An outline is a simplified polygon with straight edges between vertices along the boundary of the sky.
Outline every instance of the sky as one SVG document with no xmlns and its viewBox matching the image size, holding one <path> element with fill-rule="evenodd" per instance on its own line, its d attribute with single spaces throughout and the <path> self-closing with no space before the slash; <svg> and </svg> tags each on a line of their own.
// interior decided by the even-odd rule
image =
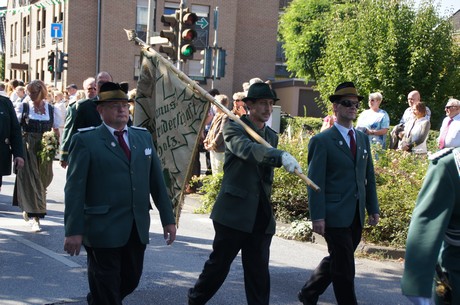
<svg viewBox="0 0 460 305">
<path fill-rule="evenodd" d="M 435 3 L 439 3 L 441 4 L 440 11 L 439 11 L 443 16 L 447 14 L 449 16 L 458 11 L 459 9 L 460 11 L 460 1 L 458 0 L 435 0 Z M 418 4 L 423 1 L 421 0 L 415 0 L 415 3 Z"/>
</svg>

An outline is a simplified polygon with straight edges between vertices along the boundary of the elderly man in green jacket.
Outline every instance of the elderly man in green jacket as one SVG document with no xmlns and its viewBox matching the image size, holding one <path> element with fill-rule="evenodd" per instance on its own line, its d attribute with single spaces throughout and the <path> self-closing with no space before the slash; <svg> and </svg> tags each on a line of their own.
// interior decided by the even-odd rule
<svg viewBox="0 0 460 305">
<path fill-rule="evenodd" d="M 215 237 L 213 243 L 213 251 L 205 264 L 202 272 L 194 287 L 189 290 L 188 296 L 190 305 L 203 305 L 216 293 L 223 283 L 228 273 L 232 262 L 240 250 L 243 264 L 246 298 L 249 305 L 269 305 L 270 281 L 268 266 L 269 260 L 269 249 L 272 237 L 275 232 L 275 222 L 270 201 L 273 179 L 273 169 L 282 165 L 291 173 L 296 169 L 301 172 L 300 164 L 287 152 L 273 148 L 268 148 L 252 139 L 242 126 L 230 120 L 224 128 L 225 153 L 224 170 L 224 175 L 220 191 L 211 214 L 215 231 Z M 277 99 L 268 84 L 262 83 L 256 83 L 251 86 L 245 101 L 250 111 L 249 115 L 241 117 L 243 121 L 275 148 L 278 143 L 278 135 L 265 124 L 271 115 L 274 103 Z"/>
<path fill-rule="evenodd" d="M 132 292 L 137 287 L 142 273 L 144 253 L 149 240 L 150 214 L 150 195 L 159 211 L 166 243 L 170 244 L 175 240 L 176 230 L 172 207 L 163 178 L 161 166 L 152 142 L 151 134 L 145 128 L 127 127 L 129 116 L 129 106 L 127 96 L 116 83 L 108 82 L 102 85 L 97 102 L 97 110 L 101 115 L 103 122 L 100 126 L 81 129 L 71 139 L 69 162 L 65 192 L 65 233 L 64 250 L 71 255 L 79 255 L 81 244 L 85 246 L 88 263 L 88 276 L 90 291 L 87 297 L 89 305 L 121 305 L 123 298 Z"/>
</svg>

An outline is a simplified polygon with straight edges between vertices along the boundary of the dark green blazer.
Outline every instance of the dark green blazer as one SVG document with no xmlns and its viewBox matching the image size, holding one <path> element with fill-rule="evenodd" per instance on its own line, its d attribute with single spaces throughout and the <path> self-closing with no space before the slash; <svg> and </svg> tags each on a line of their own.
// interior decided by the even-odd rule
<svg viewBox="0 0 460 305">
<path fill-rule="evenodd" d="M 452 231 L 456 234 L 447 234 L 460 242 L 460 183 L 459 172 L 460 156 L 457 164 L 451 147 L 432 155 L 431 162 L 416 202 L 409 228 L 406 245 L 405 264 L 404 273 L 402 279 L 402 291 L 404 295 L 427 297 L 431 297 L 436 264 L 439 258 L 440 263 L 449 273 L 449 280 L 454 287 L 452 304 L 460 304 L 460 266 L 459 262 L 460 256 L 460 246 L 455 246 L 444 240 L 447 231 Z"/>
<path fill-rule="evenodd" d="M 75 133 L 75 130 L 73 130 L 76 113 L 76 101 L 73 101 L 67 106 L 66 111 L 66 115 L 63 133 L 62 137 L 62 141 L 60 144 L 60 160 L 63 161 L 68 161 L 68 156 L 71 136 Z"/>
<path fill-rule="evenodd" d="M 355 129 L 357 149 L 356 161 L 353 159 L 350 148 L 337 128 L 334 126 L 314 136 L 309 142 L 308 155 L 308 177 L 322 189 L 319 193 L 308 188 L 310 215 L 312 220 L 324 219 L 327 227 L 334 227 L 341 228 L 350 226 L 355 216 L 357 200 L 359 203 L 359 212 L 361 224 L 364 225 L 366 209 L 369 214 L 379 213 L 379 209 L 376 191 L 375 177 L 370 145 L 368 136 Z"/>
<path fill-rule="evenodd" d="M 115 138 L 109 131 L 105 125 L 76 133 L 71 140 L 67 181 L 65 187 L 65 236 L 84 235 L 83 243 L 88 246 L 106 248 L 120 247 L 126 244 L 129 238 L 133 222 L 135 221 L 141 242 L 147 244 L 149 239 L 150 214 L 150 194 L 159 212 L 161 220 L 163 226 L 175 223 L 171 202 L 168 196 L 163 178 L 161 166 L 152 142 L 151 135 L 147 130 L 138 128 L 130 127 L 128 133 L 131 156 L 130 163 Z"/>
<path fill-rule="evenodd" d="M 0 175 L 2 176 L 11 174 L 12 166 L 12 156 L 24 158 L 23 145 L 22 141 L 21 130 L 15 111 L 11 102 L 7 97 L 0 96 L 0 169 Z"/>
<path fill-rule="evenodd" d="M 96 101 L 97 97 L 92 99 L 84 99 L 77 101 L 75 109 L 76 109 L 75 116 L 74 125 L 73 129 L 75 134 L 78 129 L 93 126 L 98 126 L 103 122 L 97 109 Z"/>
<path fill-rule="evenodd" d="M 268 148 L 252 139 L 240 125 L 233 121 L 229 121 L 225 126 L 223 131 L 226 148 L 225 150 L 224 173 L 222 184 L 211 214 L 211 219 L 221 224 L 237 230 L 248 232 L 252 232 L 256 218 L 258 205 L 261 200 L 265 202 L 270 202 L 273 179 L 273 167 L 279 167 L 282 165 L 281 160 L 282 151 L 275 148 Z M 278 137 L 275 131 L 266 126 L 264 129 L 258 132 L 271 146 L 276 147 L 278 143 Z M 269 223 L 266 230 L 267 234 L 274 234 L 275 230 L 275 222 L 272 209 L 270 207 Z M 243 121 L 250 126 L 253 130 L 258 130 L 246 117 L 242 117 Z"/>
</svg>

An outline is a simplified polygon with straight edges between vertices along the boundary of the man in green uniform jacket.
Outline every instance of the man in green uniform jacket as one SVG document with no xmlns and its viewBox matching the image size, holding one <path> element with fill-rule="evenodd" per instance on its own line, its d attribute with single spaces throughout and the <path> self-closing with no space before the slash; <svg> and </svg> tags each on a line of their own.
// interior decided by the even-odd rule
<svg viewBox="0 0 460 305">
<path fill-rule="evenodd" d="M 460 149 L 447 148 L 430 156 L 431 163 L 427 173 L 421 190 L 418 196 L 409 228 L 406 245 L 405 268 L 402 280 L 402 293 L 410 298 L 413 303 L 418 305 L 429 304 L 432 295 L 436 264 L 438 263 L 447 274 L 451 289 L 451 305 L 460 304 L 460 177 Z M 436 304 L 445 304 L 439 296 L 435 294 Z"/>
<path fill-rule="evenodd" d="M 14 109 L 11 101 L 6 97 L 0 95 L 0 191 L 2 184 L 2 176 L 10 175 L 12 168 L 12 155 L 14 158 L 14 162 L 16 169 L 22 168 L 24 165 L 24 153 L 20 126 Z"/>
<path fill-rule="evenodd" d="M 175 222 L 172 207 L 163 178 L 162 170 L 152 142 L 151 134 L 145 128 L 127 127 L 129 116 L 129 106 L 127 97 L 117 84 L 109 82 L 101 86 L 97 109 L 103 120 L 103 124 L 97 127 L 90 127 L 75 134 L 71 140 L 69 164 L 65 189 L 65 211 L 64 215 L 65 235 L 64 250 L 71 255 L 78 255 L 83 242 L 88 256 L 88 276 L 90 291 L 87 297 L 89 305 L 121 305 L 123 298 L 132 292 L 137 286 L 142 273 L 144 253 L 149 240 L 150 214 L 150 194 L 159 212 L 167 245 L 174 241 L 176 233 Z"/>
<path fill-rule="evenodd" d="M 215 231 L 213 250 L 205 264 L 202 272 L 194 287 L 189 290 L 189 305 L 203 305 L 216 293 L 223 283 L 228 273 L 232 262 L 241 249 L 242 255 L 246 296 L 248 305 L 269 305 L 270 280 L 268 266 L 269 260 L 269 249 L 272 237 L 275 232 L 275 223 L 270 199 L 273 180 L 273 168 L 283 165 L 287 171 L 292 172 L 296 169 L 301 172 L 300 164 L 287 152 L 273 148 L 268 148 L 252 139 L 242 126 L 233 121 L 229 121 L 224 127 L 225 155 L 223 181 L 211 215 Z M 273 104 L 277 100 L 267 83 L 256 83 L 250 87 L 245 101 L 250 110 L 249 116 L 242 116 L 242 120 L 275 148 L 278 143 L 278 136 L 274 131 L 265 125 L 272 112 Z"/>
<path fill-rule="evenodd" d="M 338 85 L 334 94 L 329 97 L 337 120 L 332 127 L 314 136 L 309 142 L 308 157 L 309 166 L 308 171 L 308 177 L 320 187 L 321 193 L 308 188 L 308 201 L 314 232 L 325 237 L 328 247 L 329 255 L 322 260 L 309 279 L 298 294 L 299 300 L 305 305 L 315 305 L 328 286 L 332 283 L 338 305 L 358 305 L 354 288 L 355 268 L 354 253 L 360 241 L 367 211 L 369 224 L 376 225 L 379 220 L 379 207 L 377 198 L 375 177 L 370 144 L 368 136 L 352 127 L 362 98 L 358 93 L 352 82 L 345 82 Z"/>
</svg>

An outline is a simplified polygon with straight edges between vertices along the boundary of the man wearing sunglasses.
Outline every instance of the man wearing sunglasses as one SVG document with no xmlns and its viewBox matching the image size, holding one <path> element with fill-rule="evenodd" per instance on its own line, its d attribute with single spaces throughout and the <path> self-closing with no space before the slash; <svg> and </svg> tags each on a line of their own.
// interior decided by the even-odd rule
<svg viewBox="0 0 460 305">
<path fill-rule="evenodd" d="M 460 147 L 460 101 L 454 98 L 450 98 L 447 103 L 445 107 L 446 117 L 443 121 L 440 131 L 440 135 L 438 139 L 439 149 L 447 148 L 452 147 Z"/>
<path fill-rule="evenodd" d="M 314 232 L 323 236 L 327 242 L 329 255 L 323 259 L 298 294 L 299 300 L 305 305 L 317 304 L 319 297 L 332 282 L 338 305 L 353 305 L 357 304 L 354 286 L 355 269 L 354 252 L 360 241 L 365 219 L 365 211 L 367 210 L 369 224 L 376 225 L 379 220 L 379 207 L 377 197 L 374 171 L 369 139 L 367 135 L 353 128 L 353 122 L 356 118 L 359 106 L 363 97 L 358 95 L 356 88 L 352 82 L 346 82 L 339 85 L 330 97 L 337 120 L 332 127 L 316 135 L 310 140 L 308 150 L 308 177 L 320 187 L 321 192 L 316 192 L 310 188 L 308 192 L 308 201 Z"/>
</svg>

